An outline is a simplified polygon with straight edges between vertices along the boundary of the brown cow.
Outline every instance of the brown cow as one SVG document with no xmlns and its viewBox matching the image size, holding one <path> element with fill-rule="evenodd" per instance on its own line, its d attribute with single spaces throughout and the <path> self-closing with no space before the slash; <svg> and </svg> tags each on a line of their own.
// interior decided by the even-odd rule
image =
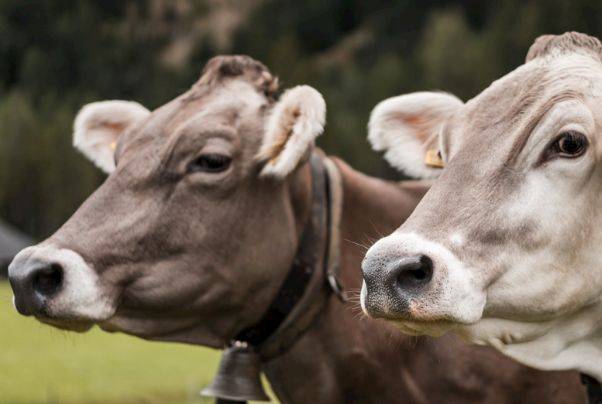
<svg viewBox="0 0 602 404">
<path fill-rule="evenodd" d="M 110 174 L 106 181 L 54 235 L 39 245 L 24 250 L 15 259 L 9 270 L 18 311 L 60 328 L 83 331 L 95 324 L 108 331 L 119 331 L 153 340 L 178 341 L 221 349 L 243 329 L 257 322 L 267 309 L 290 269 L 310 212 L 312 173 L 307 157 L 312 153 L 314 138 L 322 131 L 326 105 L 318 92 L 306 86 L 293 88 L 275 101 L 276 80 L 262 64 L 247 57 L 218 57 L 209 62 L 201 78 L 189 91 L 151 113 L 138 104 L 119 101 L 98 102 L 84 107 L 75 121 L 75 145 Z M 263 362 L 263 368 L 280 401 L 293 403 L 482 402 L 574 402 L 583 399 L 583 392 L 575 373 L 546 374 L 518 365 L 488 348 L 470 347 L 451 337 L 439 340 L 395 336 L 387 324 L 359 317 L 357 304 L 344 304 L 331 295 L 315 319 L 287 352 Z M 334 160 L 342 179 L 343 199 L 340 231 L 341 283 L 350 289 L 358 289 L 361 282 L 360 264 L 364 251 L 356 245 L 391 229 L 409 214 L 428 187 L 417 183 L 396 184 L 361 175 L 339 160 Z"/>
</svg>

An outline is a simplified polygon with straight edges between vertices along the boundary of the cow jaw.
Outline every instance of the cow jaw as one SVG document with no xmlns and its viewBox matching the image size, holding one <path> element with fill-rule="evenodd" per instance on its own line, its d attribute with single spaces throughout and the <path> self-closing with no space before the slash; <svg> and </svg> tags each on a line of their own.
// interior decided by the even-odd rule
<svg viewBox="0 0 602 404">
<path fill-rule="evenodd" d="M 576 313 L 547 321 L 535 322 L 523 322 L 497 318 L 485 318 L 473 325 L 456 327 L 454 331 L 470 342 L 482 345 L 490 345 L 519 362 L 542 370 L 553 370 L 576 369 L 597 379 L 602 381 L 602 334 L 599 328 L 602 315 L 602 304 L 598 302 L 582 309 Z"/>
<path fill-rule="evenodd" d="M 98 323 L 99 327 L 103 330 L 109 332 L 120 332 L 149 340 L 186 343 L 200 345 L 213 348 L 221 348 L 228 342 L 224 336 L 223 328 L 232 328 L 232 324 L 225 327 L 220 326 L 218 331 L 218 324 L 209 325 L 212 322 L 204 322 L 200 318 L 193 316 L 182 318 L 177 317 L 177 313 L 173 313 L 172 318 L 165 317 L 159 318 L 156 316 L 141 317 L 130 313 L 119 313 L 105 321 Z"/>
</svg>

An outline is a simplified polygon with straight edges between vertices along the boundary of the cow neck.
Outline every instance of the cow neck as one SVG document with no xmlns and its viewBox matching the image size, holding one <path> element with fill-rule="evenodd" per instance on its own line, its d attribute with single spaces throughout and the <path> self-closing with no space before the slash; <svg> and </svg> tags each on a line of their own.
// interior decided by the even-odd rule
<svg viewBox="0 0 602 404">
<path fill-rule="evenodd" d="M 268 400 L 259 381 L 261 364 L 286 352 L 309 327 L 324 306 L 331 292 L 341 300 L 345 300 L 337 278 L 339 265 L 339 228 L 342 205 L 342 184 L 339 171 L 330 159 L 312 152 L 309 162 L 311 173 L 311 200 L 310 213 L 302 230 L 299 245 L 294 259 L 287 275 L 271 304 L 258 322 L 238 333 L 223 354 L 218 373 L 213 382 L 201 393 L 206 396 L 217 397 L 219 402 L 243 402 L 247 400 Z"/>
<path fill-rule="evenodd" d="M 331 217 L 331 180 L 327 166 L 329 162 L 316 153 L 312 153 L 310 160 L 312 196 L 309 216 L 302 231 L 298 248 L 288 274 L 264 316 L 255 324 L 242 331 L 235 337 L 235 341 L 243 342 L 256 348 L 264 361 L 284 353 L 310 324 L 324 303 L 330 289 L 325 279 L 329 279 L 329 261 L 338 261 L 329 257 L 334 249 L 329 247 L 334 244 L 331 239 L 330 223 L 334 222 Z"/>
</svg>

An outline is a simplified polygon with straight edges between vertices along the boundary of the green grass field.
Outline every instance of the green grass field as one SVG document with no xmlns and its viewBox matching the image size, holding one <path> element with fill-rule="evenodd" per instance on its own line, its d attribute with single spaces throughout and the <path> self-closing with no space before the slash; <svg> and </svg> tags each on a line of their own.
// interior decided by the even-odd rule
<svg viewBox="0 0 602 404">
<path fill-rule="evenodd" d="M 40 324 L 32 319 L 19 316 L 12 306 L 12 293 L 7 282 L 0 282 L 0 403 L 208 403 L 213 401 L 198 398 L 198 391 L 211 380 L 219 358 L 219 352 L 187 345 L 150 342 L 119 334 L 109 334 L 96 329 L 84 334 L 63 332 Z"/>
</svg>

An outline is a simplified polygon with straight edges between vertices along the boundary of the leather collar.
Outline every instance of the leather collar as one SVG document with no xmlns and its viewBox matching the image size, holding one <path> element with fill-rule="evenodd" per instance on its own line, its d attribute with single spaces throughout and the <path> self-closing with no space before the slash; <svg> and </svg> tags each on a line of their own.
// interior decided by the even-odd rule
<svg viewBox="0 0 602 404">
<path fill-rule="evenodd" d="M 581 379 L 582 383 L 586 386 L 587 390 L 587 394 L 588 404 L 602 404 L 602 386 L 600 382 L 592 377 L 585 374 L 581 373 Z"/>
<path fill-rule="evenodd" d="M 261 364 L 283 353 L 290 348 L 312 323 L 318 315 L 332 292 L 344 302 L 341 289 L 337 279 L 339 259 L 339 227 L 342 204 L 342 185 L 339 172 L 333 163 L 324 156 L 313 153 L 310 157 L 312 192 L 312 199 L 309 217 L 302 232 L 301 239 L 294 261 L 281 287 L 264 315 L 256 324 L 241 331 L 232 341 L 223 353 L 218 372 L 212 383 L 200 393 L 205 396 L 216 397 L 218 403 L 243 403 L 249 400 L 269 401 L 260 381 Z"/>
<path fill-rule="evenodd" d="M 332 290 L 338 296 L 342 296 L 340 287 L 336 278 L 338 270 L 338 236 L 333 239 L 334 227 L 338 235 L 340 209 L 332 209 L 333 205 L 340 205 L 341 192 L 332 192 L 340 187 L 339 181 L 331 181 L 332 169 L 325 164 L 333 164 L 314 151 L 310 157 L 312 192 L 312 199 L 309 217 L 302 233 L 301 240 L 295 258 L 287 276 L 265 314 L 256 324 L 243 330 L 235 337 L 234 342 L 241 342 L 254 347 L 264 361 L 279 355 L 286 351 L 310 325 L 321 310 Z"/>
</svg>

